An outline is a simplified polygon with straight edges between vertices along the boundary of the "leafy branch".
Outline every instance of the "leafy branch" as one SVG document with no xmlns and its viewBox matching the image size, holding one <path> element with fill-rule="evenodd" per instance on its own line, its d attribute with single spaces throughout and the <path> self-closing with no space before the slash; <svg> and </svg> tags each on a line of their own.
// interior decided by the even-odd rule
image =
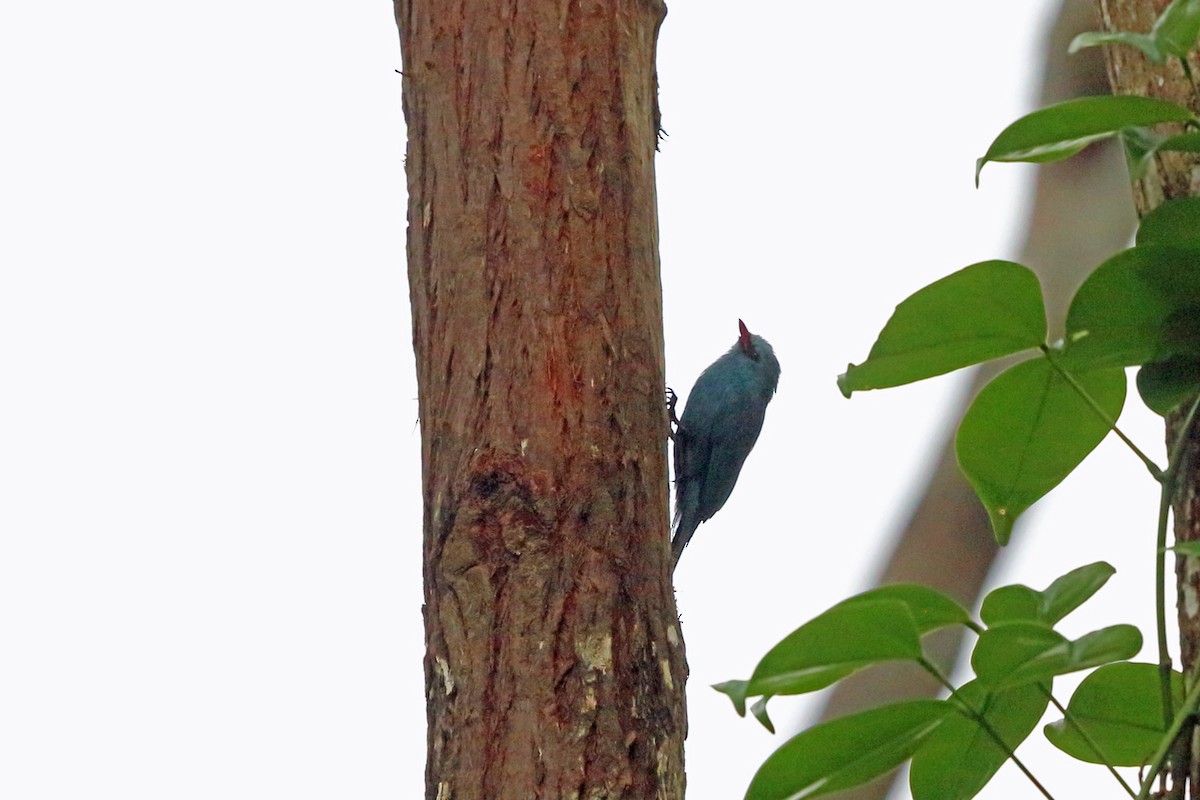
<svg viewBox="0 0 1200 800">
<path fill-rule="evenodd" d="M 1147 798 L 1172 757 L 1174 741 L 1200 708 L 1200 677 L 1186 681 L 1172 666 L 1166 631 L 1166 552 L 1200 557 L 1200 542 L 1167 545 L 1167 525 L 1184 455 L 1183 442 L 1200 409 L 1200 197 L 1167 202 L 1142 218 L 1134 245 L 1099 264 L 1071 299 L 1063 342 L 1048 342 L 1045 306 L 1035 273 L 1018 263 L 997 260 L 971 264 L 901 301 L 862 364 L 850 364 L 837 383 L 843 394 L 902 385 L 997 359 L 1025 357 L 990 381 L 973 400 L 957 431 L 956 450 L 961 468 L 987 510 L 997 542 L 1007 544 L 1018 517 L 1071 473 L 1111 430 L 1161 484 L 1156 534 L 1157 664 L 1128 662 L 1142 648 L 1142 634 L 1130 625 L 1112 625 L 1071 640 L 1055 629 L 1058 622 L 1099 590 L 1115 571 L 1102 561 L 1074 570 L 1040 591 L 1018 584 L 998 588 L 985 597 L 977 623 L 950 597 L 925 586 L 903 585 L 875 589 L 844 601 L 792 632 L 762 658 L 750 678 L 718 684 L 742 716 L 747 710 L 773 732 L 767 707 L 772 697 L 820 690 L 868 666 L 904 660 L 922 666 L 950 692 L 946 699 L 899 702 L 822 723 L 788 740 L 762 765 L 747 791 L 747 800 L 813 797 L 865 783 L 911 759 L 910 786 L 915 800 L 973 797 L 1010 758 L 1046 798 L 1052 795 L 1015 755 L 1051 702 L 1064 716 L 1043 729 L 1048 741 L 1075 759 L 1105 765 L 1127 795 L 1136 795 L 1115 768 L 1148 766 L 1135 798 Z M 1115 137 L 1123 144 L 1131 178 L 1140 179 L 1157 152 L 1172 150 L 1200 153 L 1200 121 L 1189 109 L 1150 97 L 1079 98 L 1027 114 L 1001 132 L 976 164 L 975 182 L 987 162 L 1051 162 L 1076 154 L 1093 142 Z M 1159 64 L 1177 58 L 1190 79 L 1189 57 L 1200 36 L 1200 0 L 1173 0 L 1148 33 L 1086 33 L 1074 39 L 1071 50 L 1103 44 L 1133 45 Z M 1141 400 L 1159 415 L 1189 409 L 1163 468 L 1116 426 L 1126 399 L 1126 369 L 1135 367 Z M 956 687 L 927 659 L 921 642 L 928 633 L 949 626 L 962 626 L 978 634 L 970 661 L 976 678 Z M 1091 669 L 1064 708 L 1050 692 L 1056 676 Z"/>
<path fill-rule="evenodd" d="M 879 707 L 816 726 L 789 740 L 766 761 L 753 780 L 746 797 L 753 800 L 819 795 L 867 782 L 910 758 L 913 797 L 969 797 L 981 789 L 1035 728 L 1050 699 L 1050 688 L 1055 677 L 1133 657 L 1143 644 L 1140 633 L 1130 625 L 1112 625 L 1070 641 L 1053 627 L 1097 592 L 1115 572 L 1102 561 L 1068 572 L 1041 592 L 1022 585 L 1001 586 L 986 597 L 977 623 L 950 597 L 927 587 L 905 584 L 878 588 L 843 601 L 789 634 L 763 657 L 748 680 L 729 681 L 714 687 L 729 696 L 739 714 L 745 715 L 749 697 L 757 697 L 755 716 L 773 731 L 765 706 L 775 696 L 814 692 L 869 666 L 890 661 L 906 661 L 923 667 L 951 691 L 948 699 L 910 701 Z M 1137 713 L 1106 696 L 1097 702 L 1080 702 L 1077 692 L 1069 712 L 1073 720 L 1065 750 L 1084 736 L 1094 760 L 1097 750 L 1125 755 L 1132 735 L 1143 758 L 1148 758 L 1166 724 L 1160 714 L 1147 730 L 1139 717 L 1134 725 L 1093 725 L 1096 714 Z M 976 678 L 960 686 L 953 686 L 924 653 L 921 639 L 936 630 L 957 624 L 979 633 L 971 661 Z M 1048 798 L 1050 793 L 1028 772 L 1030 778 Z"/>
</svg>

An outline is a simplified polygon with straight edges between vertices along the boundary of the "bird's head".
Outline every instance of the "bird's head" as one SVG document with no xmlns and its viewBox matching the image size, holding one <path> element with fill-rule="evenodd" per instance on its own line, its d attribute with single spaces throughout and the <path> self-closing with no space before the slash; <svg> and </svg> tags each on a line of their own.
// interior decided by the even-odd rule
<svg viewBox="0 0 1200 800">
<path fill-rule="evenodd" d="M 761 376 L 764 394 L 769 397 L 776 389 L 780 373 L 780 366 L 771 346 L 766 340 L 759 336 L 751 334 L 743 321 L 739 319 L 739 339 L 734 351 L 738 350 L 752 362 L 754 371 Z"/>
</svg>

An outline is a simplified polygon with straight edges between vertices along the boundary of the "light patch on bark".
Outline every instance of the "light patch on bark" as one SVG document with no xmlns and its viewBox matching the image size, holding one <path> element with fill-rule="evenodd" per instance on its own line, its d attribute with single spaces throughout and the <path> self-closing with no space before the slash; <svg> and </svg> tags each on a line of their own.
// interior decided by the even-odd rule
<svg viewBox="0 0 1200 800">
<path fill-rule="evenodd" d="M 668 689 L 673 689 L 674 687 L 669 660 L 668 661 L 664 659 L 660 661 L 660 666 L 663 676 L 664 683 Z"/>
<path fill-rule="evenodd" d="M 442 679 L 444 691 L 448 698 L 453 692 L 455 687 L 455 683 L 448 664 L 445 659 L 436 656 L 435 663 L 438 672 Z"/>
<path fill-rule="evenodd" d="M 578 656 L 590 670 L 597 670 L 604 673 L 609 672 L 612 666 L 612 637 L 609 632 L 602 635 L 592 635 L 576 640 L 575 645 L 575 651 Z"/>
<path fill-rule="evenodd" d="M 660 788 L 659 797 L 664 796 L 665 792 L 663 791 L 668 784 L 666 780 L 662 780 L 671 774 L 670 766 L 671 762 L 670 757 L 670 753 L 667 748 L 667 744 L 665 741 L 660 743 L 656 751 L 656 767 L 660 780 Z"/>
<path fill-rule="evenodd" d="M 594 685 L 587 685 L 584 690 L 579 715 L 574 728 L 574 735 L 576 740 L 582 740 L 589 735 L 593 728 L 598 704 Z"/>
<path fill-rule="evenodd" d="M 1184 614 L 1188 617 L 1194 619 L 1200 609 L 1200 604 L 1197 599 L 1197 593 L 1192 583 L 1195 576 L 1195 568 L 1193 565 L 1194 560 L 1189 558 L 1185 567 L 1188 577 L 1188 581 L 1181 584 L 1180 588 Z"/>
</svg>

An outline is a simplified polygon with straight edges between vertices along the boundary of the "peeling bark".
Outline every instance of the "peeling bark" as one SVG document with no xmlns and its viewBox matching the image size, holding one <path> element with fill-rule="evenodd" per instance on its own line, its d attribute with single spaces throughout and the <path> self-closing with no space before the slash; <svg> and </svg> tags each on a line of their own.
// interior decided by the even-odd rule
<svg viewBox="0 0 1200 800">
<path fill-rule="evenodd" d="M 655 0 L 443 3 L 396 0 L 403 57 L 403 101 L 408 130 L 408 263 L 421 416 L 428 741 L 426 796 L 430 800 L 528 800 L 532 798 L 682 798 L 686 667 L 668 569 L 663 345 L 653 161 L 658 130 L 654 50 L 665 7 Z"/>
</svg>

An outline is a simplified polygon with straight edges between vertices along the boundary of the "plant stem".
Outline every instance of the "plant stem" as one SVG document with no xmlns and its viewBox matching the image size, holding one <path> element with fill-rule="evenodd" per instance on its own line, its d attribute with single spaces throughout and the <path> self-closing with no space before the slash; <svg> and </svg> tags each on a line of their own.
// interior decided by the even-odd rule
<svg viewBox="0 0 1200 800">
<path fill-rule="evenodd" d="M 1160 502 L 1157 524 L 1156 547 L 1156 623 L 1158 654 L 1158 661 L 1163 709 L 1164 723 L 1169 723 L 1174 716 L 1173 700 L 1171 688 L 1171 659 L 1167 636 L 1166 611 L 1166 547 L 1168 519 L 1173 480 L 1163 480 L 1160 489 Z"/>
<path fill-rule="evenodd" d="M 1186 56 L 1179 59 L 1183 71 L 1188 81 L 1192 84 L 1193 88 L 1196 88 L 1196 84 Z"/>
<path fill-rule="evenodd" d="M 1182 457 L 1189 430 L 1195 419 L 1200 403 L 1200 395 L 1192 403 L 1168 455 L 1167 470 L 1162 474 L 1156 542 L 1156 625 L 1164 722 L 1169 723 L 1174 716 L 1173 701 L 1171 687 L 1171 661 L 1167 637 L 1166 614 L 1166 554 L 1167 532 L 1171 501 L 1175 492 L 1176 480 L 1181 468 Z"/>
<path fill-rule="evenodd" d="M 1026 777 L 1041 793 L 1048 800 L 1055 800 L 1045 787 L 1044 787 L 1004 741 L 995 729 L 982 714 L 973 708 L 959 696 L 955 688 L 936 666 L 924 658 L 920 658 L 918 663 L 943 686 L 948 690 L 952 699 L 959 704 L 960 710 L 977 724 L 987 733 L 1006 755 L 1023 773 Z"/>
<path fill-rule="evenodd" d="M 1200 700 L 1200 680 L 1196 680 L 1188 692 L 1180 709 L 1178 710 L 1151 761 L 1149 769 L 1137 795 L 1137 800 L 1146 800 L 1150 795 L 1153 782 L 1161 771 L 1174 742 L 1183 726 L 1195 711 L 1197 704 Z"/>
<path fill-rule="evenodd" d="M 1184 450 L 1190 429 L 1195 420 L 1200 403 L 1200 394 L 1193 401 L 1169 450 L 1167 467 L 1160 481 L 1160 499 L 1156 543 L 1156 621 L 1159 657 L 1159 669 L 1164 721 L 1170 725 L 1170 733 L 1163 741 L 1152 763 L 1153 767 L 1138 796 L 1144 798 L 1153 779 L 1167 759 L 1182 726 L 1190 716 L 1196 705 L 1200 680 L 1196 679 L 1178 716 L 1174 714 L 1171 684 L 1171 661 L 1168 647 L 1166 624 L 1166 548 L 1169 513 L 1182 466 Z"/>
<path fill-rule="evenodd" d="M 1045 684 L 1038 684 L 1047 698 L 1064 717 L 1065 721 L 1072 726 L 1088 746 L 1125 790 L 1131 798 L 1136 798 L 1136 793 L 1115 769 L 1111 762 L 1083 726 L 1079 724 L 1070 712 L 1059 703 Z"/>
<path fill-rule="evenodd" d="M 1107 413 L 1091 396 L 1072 374 L 1060 365 L 1049 347 L 1043 344 L 1040 348 L 1051 365 L 1068 383 L 1090 407 L 1144 464 L 1156 481 L 1162 482 L 1164 474 L 1162 469 L 1128 438 L 1116 425 L 1116 421 L 1110 418 Z"/>
<path fill-rule="evenodd" d="M 1180 428 L 1179 433 L 1169 452 L 1167 470 L 1164 477 L 1172 482 L 1182 468 L 1181 457 L 1187 440 L 1187 436 L 1200 408 L 1200 394 L 1193 401 L 1185 418 Z"/>
</svg>

